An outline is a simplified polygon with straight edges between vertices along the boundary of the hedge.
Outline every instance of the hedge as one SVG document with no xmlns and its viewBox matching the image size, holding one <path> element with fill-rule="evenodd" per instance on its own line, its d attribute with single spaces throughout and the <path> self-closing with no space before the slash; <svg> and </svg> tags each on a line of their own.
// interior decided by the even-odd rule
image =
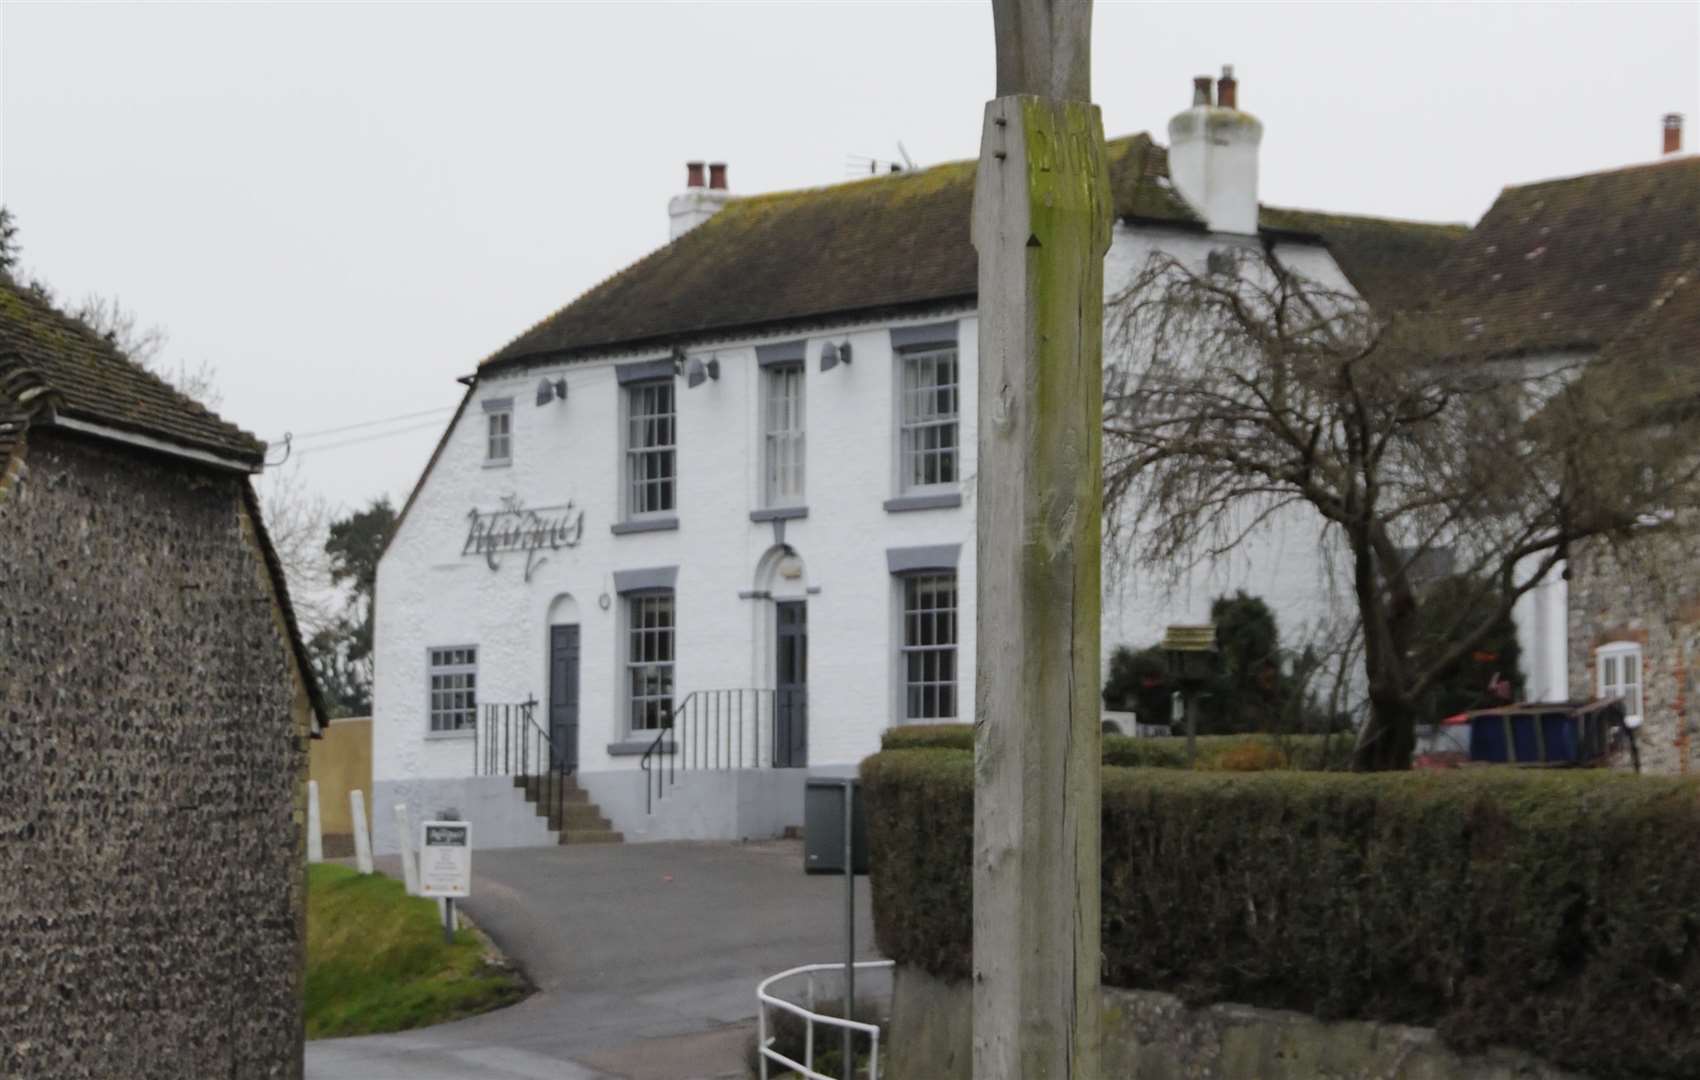
<svg viewBox="0 0 1700 1080">
<path fill-rule="evenodd" d="M 1234 768 L 1238 761 L 1242 771 L 1257 771 L 1246 766 L 1257 760 L 1264 767 L 1282 767 L 1309 770 L 1344 770 L 1350 767 L 1352 744 L 1350 735 L 1320 736 L 1251 735 L 1198 736 L 1196 769 Z M 1179 737 L 1137 737 L 1107 734 L 1103 736 L 1102 758 L 1105 765 L 1128 767 L 1187 768 L 1186 739 Z M 882 749 L 889 751 L 915 749 L 972 750 L 974 742 L 973 726 L 968 724 L 897 725 L 882 734 Z"/>
<path fill-rule="evenodd" d="M 1251 774 L 1111 768 L 1105 771 L 1103 814 L 1103 946 L 1105 984 L 1174 993 L 1192 1003 L 1233 1002 L 1318 1015 L 1433 1026 L 1460 1051 L 1510 1045 L 1599 1078 L 1700 1076 L 1700 789 L 1689 781 L 1592 771 L 1536 772 L 1505 768 L 1371 775 L 1284 771 Z M 876 938 L 883 955 L 947 978 L 967 978 L 971 963 L 973 765 L 969 754 L 898 750 L 873 756 L 861 767 L 868 797 Z"/>
</svg>

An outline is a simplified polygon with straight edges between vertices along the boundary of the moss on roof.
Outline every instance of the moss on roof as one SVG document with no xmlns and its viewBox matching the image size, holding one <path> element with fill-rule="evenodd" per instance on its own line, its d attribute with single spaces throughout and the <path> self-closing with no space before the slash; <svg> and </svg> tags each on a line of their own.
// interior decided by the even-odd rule
<svg viewBox="0 0 1700 1080">
<path fill-rule="evenodd" d="M 57 309 L 30 289 L 0 273 L 0 387 L 15 387 L 32 380 L 52 395 L 55 409 L 67 416 L 141 434 L 256 465 L 263 460 L 264 444 L 252 435 L 227 422 L 130 360 L 111 342 Z M 0 390 L 0 396 L 17 400 L 17 392 Z"/>
<path fill-rule="evenodd" d="M 514 339 L 484 364 L 657 346 L 726 332 L 777 329 L 922 307 L 974 303 L 979 263 L 969 235 L 976 162 L 964 161 L 825 187 L 732 199 L 708 221 L 604 281 Z M 1406 303 L 1426 286 L 1435 265 L 1463 228 L 1265 208 L 1264 226 L 1313 237 L 1333 249 L 1349 279 L 1374 303 Z M 1108 141 L 1106 149 L 1116 215 L 1127 221 L 1197 229 L 1204 224 L 1170 184 L 1166 150 L 1143 133 Z"/>
<path fill-rule="evenodd" d="M 1700 157 L 1688 156 L 1644 165 L 1507 188 L 1443 268 L 1434 311 L 1459 329 L 1467 353 L 1489 356 L 1600 348 L 1624 333 L 1646 310 L 1674 273 L 1700 260 Z"/>
<path fill-rule="evenodd" d="M 1441 224 L 1273 207 L 1262 206 L 1259 219 L 1262 229 L 1314 236 L 1326 245 L 1339 267 L 1362 297 L 1377 309 L 1407 310 L 1423 303 L 1431 293 L 1440 267 L 1470 230 L 1465 224 Z"/>
</svg>

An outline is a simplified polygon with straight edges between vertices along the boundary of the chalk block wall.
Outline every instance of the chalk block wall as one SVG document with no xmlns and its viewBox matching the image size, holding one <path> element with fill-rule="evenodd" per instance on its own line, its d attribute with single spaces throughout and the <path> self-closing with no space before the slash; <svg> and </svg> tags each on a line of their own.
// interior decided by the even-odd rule
<svg viewBox="0 0 1700 1080">
<path fill-rule="evenodd" d="M 305 883 L 300 794 L 305 767 L 304 706 L 235 475 L 185 469 L 138 451 L 124 454 L 38 430 L 30 432 L 23 467 L 0 495 L 0 732 L 6 763 L 0 774 L 0 1064 L 0 1076 L 73 1078 L 300 1077 Z"/>
</svg>

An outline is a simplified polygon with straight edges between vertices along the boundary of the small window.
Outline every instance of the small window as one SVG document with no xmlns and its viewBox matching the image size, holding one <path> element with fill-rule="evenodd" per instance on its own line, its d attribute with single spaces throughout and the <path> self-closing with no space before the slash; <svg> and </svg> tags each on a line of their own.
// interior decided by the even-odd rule
<svg viewBox="0 0 1700 1080">
<path fill-rule="evenodd" d="M 1599 697 L 1603 699 L 1623 699 L 1627 719 L 1639 721 L 1643 711 L 1642 687 L 1643 683 L 1642 648 L 1637 642 L 1618 642 L 1602 646 L 1597 652 Z"/>
<path fill-rule="evenodd" d="M 659 730 L 670 722 L 673 704 L 674 612 L 673 594 L 669 591 L 635 594 L 628 597 L 628 640 L 626 662 L 628 677 L 628 728 L 633 733 Z"/>
<path fill-rule="evenodd" d="M 509 464 L 512 458 L 512 407 L 489 410 L 486 414 L 487 428 L 487 445 L 486 464 Z"/>
<path fill-rule="evenodd" d="M 434 733 L 450 733 L 473 730 L 476 719 L 476 688 L 477 650 L 475 646 L 433 648 L 429 650 L 429 732 Z"/>
<path fill-rule="evenodd" d="M 627 485 L 626 514 L 630 518 L 673 512 L 676 496 L 674 386 L 671 379 L 631 384 L 627 388 L 627 406 L 626 465 Z"/>
<path fill-rule="evenodd" d="M 958 354 L 955 346 L 906 353 L 901 356 L 900 449 L 900 488 L 906 492 L 954 485 L 958 479 Z"/>
<path fill-rule="evenodd" d="M 804 369 L 800 364 L 765 368 L 764 439 L 764 500 L 768 507 L 800 505 L 804 502 Z"/>
<path fill-rule="evenodd" d="M 903 633 L 900 657 L 903 679 L 904 719 L 910 721 L 954 720 L 957 716 L 957 584 L 954 572 L 909 575 L 903 578 Z"/>
</svg>

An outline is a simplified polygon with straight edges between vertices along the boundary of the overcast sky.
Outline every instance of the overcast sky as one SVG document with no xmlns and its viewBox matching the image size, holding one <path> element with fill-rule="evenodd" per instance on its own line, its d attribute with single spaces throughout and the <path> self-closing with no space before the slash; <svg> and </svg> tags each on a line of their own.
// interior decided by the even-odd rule
<svg viewBox="0 0 1700 1080">
<path fill-rule="evenodd" d="M 439 415 L 302 440 L 297 451 L 307 482 L 342 505 L 380 494 L 405 498 L 461 389 L 452 381 L 509 338 L 667 238 L 666 200 L 683 185 L 685 160 L 726 160 L 735 194 L 817 185 L 845 179 L 850 155 L 896 158 L 899 139 L 919 164 L 976 156 L 982 105 L 993 89 L 989 3 L 794 3 L 761 4 L 5 5 L 0 8 L 0 196 L 20 221 L 25 266 L 69 297 L 110 294 L 169 331 L 172 361 L 215 366 L 226 416 L 268 440 L 437 408 Z M 1655 158 L 1663 112 L 1688 113 L 1690 148 L 1700 142 L 1700 9 L 1693 4 L 1097 4 L 1093 87 L 1109 135 L 1156 131 L 1190 101 L 1190 76 L 1236 65 L 1241 106 L 1263 118 L 1262 198 L 1277 204 L 1425 219 L 1475 221 L 1504 185 Z M 403 433 L 349 446 L 339 442 L 400 429 Z"/>
</svg>

